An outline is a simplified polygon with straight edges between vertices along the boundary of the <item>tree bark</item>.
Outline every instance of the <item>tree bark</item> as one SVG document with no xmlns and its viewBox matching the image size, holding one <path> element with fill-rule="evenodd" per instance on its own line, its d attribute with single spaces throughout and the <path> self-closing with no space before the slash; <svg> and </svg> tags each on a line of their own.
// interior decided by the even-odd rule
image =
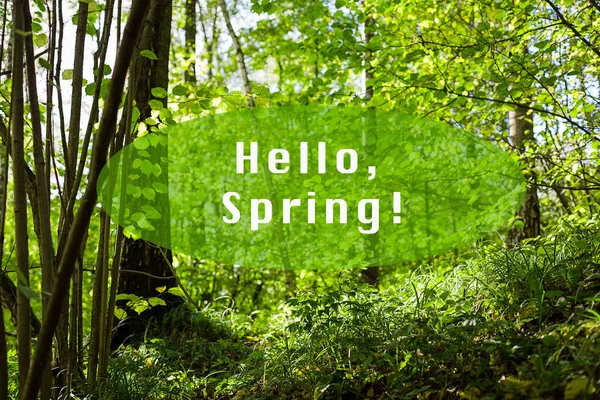
<svg viewBox="0 0 600 400">
<path fill-rule="evenodd" d="M 213 6 L 206 3 L 207 9 L 204 15 L 201 6 L 199 9 L 199 18 L 206 51 L 205 58 L 208 64 L 207 79 L 210 84 L 217 74 L 213 71 L 217 68 L 214 63 L 214 58 L 215 50 L 218 44 L 219 28 L 217 21 L 218 19 L 218 4 L 214 9 L 212 15 L 209 8 Z M 210 38 L 208 32 L 205 21 L 212 16 L 212 33 Z"/>
<path fill-rule="evenodd" d="M 44 146 L 42 135 L 42 127 L 38 97 L 33 39 L 32 35 L 28 35 L 25 42 L 26 54 L 26 66 L 33 141 L 33 149 L 38 196 L 36 200 L 38 203 L 41 243 L 39 243 L 42 274 L 42 307 L 43 317 L 48 311 L 47 307 L 52 285 L 54 270 L 54 253 L 51 228 L 50 203 L 49 191 L 47 186 Z M 23 1 L 24 27 L 26 32 L 30 32 L 32 28 L 32 19 L 28 0 Z M 43 397 L 48 397 L 51 391 L 52 377 L 49 366 L 44 371 Z"/>
<path fill-rule="evenodd" d="M 27 197 L 25 185 L 24 132 L 24 107 L 23 80 L 24 32 L 25 32 L 23 11 L 24 7 L 23 0 L 14 0 L 13 5 L 13 29 L 14 33 L 13 42 L 11 111 L 14 204 L 15 234 L 17 263 L 18 267 L 17 289 L 17 338 L 19 377 L 19 387 L 22 392 L 26 382 L 30 358 L 31 339 L 30 328 L 30 306 L 29 299 L 24 290 L 29 290 L 29 261 L 27 203 Z"/>
<path fill-rule="evenodd" d="M 0 150 L 0 180 L 0 265 L 4 265 L 3 258 L 5 218 L 6 214 L 8 174 L 8 152 L 5 148 Z M 3 296 L 0 295 L 0 400 L 8 400 L 8 358 L 3 309 Z M 0 274 L 0 280 L 6 277 L 3 271 Z M 2 58 L 0 55 L 0 68 L 1 70 Z M 2 294 L 2 289 L 0 285 L 0 294 Z"/>
<path fill-rule="evenodd" d="M 149 101 L 152 97 L 151 92 L 153 88 L 168 89 L 170 44 L 171 38 L 172 0 L 152 0 L 146 25 L 142 33 L 139 46 L 140 50 L 152 50 L 158 59 L 151 60 L 137 55 L 134 64 L 135 89 L 134 100 L 140 112 L 139 121 L 143 121 L 151 115 Z M 169 264 L 172 259 L 171 250 L 164 250 L 145 241 L 128 238 L 124 240 L 120 266 L 121 272 L 119 280 L 118 293 L 134 294 L 142 298 L 155 297 L 159 294 L 155 288 L 167 285 L 168 288 L 177 286 L 177 282 L 170 269 Z M 162 297 L 167 303 L 167 307 L 160 306 L 144 311 L 139 315 L 118 302 L 128 313 L 127 321 L 119 323 L 111 344 L 113 349 L 126 342 L 135 343 L 143 336 L 150 319 L 160 320 L 168 310 L 182 303 L 182 298 L 164 293 Z M 169 221 L 169 211 L 168 198 L 157 195 L 155 206 L 165 221 Z M 161 178 L 166 178 L 168 172 L 165 164 Z M 150 276 L 169 277 L 172 279 L 156 279 Z M 155 155 L 154 159 L 165 157 L 167 153 L 161 153 L 160 157 Z M 165 108 L 167 105 L 166 98 L 160 100 Z M 142 272 L 146 275 L 127 272 L 126 271 Z M 167 260 L 163 255 L 162 250 L 167 256 Z M 162 183 L 168 184 L 168 180 Z"/>
<path fill-rule="evenodd" d="M 248 74 L 245 58 L 239 39 L 232 25 L 228 10 L 224 0 L 218 0 L 228 31 L 233 42 L 234 49 L 236 53 L 236 59 L 239 73 L 240 73 L 243 85 L 243 92 L 247 97 L 247 103 L 248 107 L 253 108 L 254 106 L 254 100 L 252 96 L 252 89 Z"/>
<path fill-rule="evenodd" d="M 6 335 L 5 330 L 3 309 L 4 308 L 0 307 L 0 400 L 8 400 L 8 367 L 7 356 Z M 0 261 L 2 261 L 1 257 Z"/>
<path fill-rule="evenodd" d="M 185 30 L 186 54 L 188 58 L 188 65 L 186 65 L 184 76 L 185 81 L 191 83 L 196 84 L 196 36 L 197 32 L 196 25 L 196 0 L 186 0 Z"/>
<path fill-rule="evenodd" d="M 88 354 L 88 391 L 93 391 L 96 385 L 96 381 L 98 362 L 99 358 L 100 344 L 104 337 L 104 333 L 106 316 L 106 298 L 108 278 L 108 264 L 110 224 L 110 218 L 103 209 L 100 214 L 100 224 L 98 250 L 96 266 L 94 276 L 90 338 L 90 344 Z"/>
<path fill-rule="evenodd" d="M 524 223 L 522 227 L 513 226 L 508 233 L 507 244 L 510 248 L 514 247 L 521 243 L 523 240 L 537 237 L 541 233 L 539 200 L 535 183 L 535 173 L 531 172 L 534 184 L 528 184 L 526 189 L 525 200 L 517 214 L 517 218 Z M 509 113 L 509 138 L 512 145 L 521 154 L 526 140 L 533 138 L 533 128 L 532 115 L 526 107 L 517 107 L 517 109 Z"/>
<path fill-rule="evenodd" d="M 81 112 L 82 98 L 83 74 L 83 67 L 85 51 L 85 40 L 87 25 L 87 21 L 89 4 L 86 2 L 79 2 L 77 26 L 75 41 L 73 74 L 72 79 L 72 92 L 69 131 L 68 152 L 65 156 L 66 166 L 65 170 L 66 180 L 65 194 L 69 202 L 68 207 L 68 214 L 72 212 L 77 189 L 74 185 L 78 155 Z M 67 218 L 73 218 L 69 214 Z"/>
<path fill-rule="evenodd" d="M 372 57 L 371 51 L 367 49 L 364 55 L 365 93 L 364 99 L 365 103 L 369 103 L 372 99 L 374 92 L 372 82 L 368 82 L 374 78 L 373 70 L 370 65 Z M 361 272 L 360 277 L 361 282 L 374 286 L 378 286 L 380 274 L 380 270 L 379 266 L 375 265 L 367 268 Z M 365 45 L 368 46 L 373 36 L 373 30 L 374 20 L 365 9 L 367 15 L 364 26 L 365 32 Z M 376 260 L 378 257 L 378 249 L 379 239 L 378 234 L 370 235 L 366 238 L 366 243 L 373 252 Z M 376 120 L 372 118 L 373 114 L 369 112 L 368 117 L 370 120 L 365 128 L 369 132 L 363 132 L 363 143 L 369 143 L 365 135 L 375 135 Z M 365 144 L 364 152 L 367 156 L 371 151 Z"/>
<path fill-rule="evenodd" d="M 17 305 L 17 287 L 9 277 L 6 272 L 2 271 L 0 274 L 0 301 L 3 307 L 9 311 L 11 321 L 16 328 L 18 326 Z M 41 325 L 33 310 L 30 310 L 31 334 L 32 338 L 36 337 L 40 331 Z"/>
</svg>

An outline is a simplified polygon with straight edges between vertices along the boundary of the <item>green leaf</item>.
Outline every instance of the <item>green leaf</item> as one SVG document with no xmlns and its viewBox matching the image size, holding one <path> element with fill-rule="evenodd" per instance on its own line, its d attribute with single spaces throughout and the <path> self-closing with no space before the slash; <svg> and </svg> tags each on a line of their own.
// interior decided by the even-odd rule
<svg viewBox="0 0 600 400">
<path fill-rule="evenodd" d="M 26 37 L 32 34 L 32 32 L 29 32 L 18 29 L 14 29 L 15 33 L 21 36 Z"/>
<path fill-rule="evenodd" d="M 564 390 L 564 399 L 567 400 L 580 399 L 585 397 L 588 395 L 595 393 L 596 389 L 594 385 L 593 380 L 585 377 L 577 378 L 570 381 L 566 386 Z"/>
<path fill-rule="evenodd" d="M 155 198 L 155 191 L 151 188 L 143 188 L 142 191 L 143 196 L 147 199 L 150 200 L 154 200 Z"/>
<path fill-rule="evenodd" d="M 145 214 L 144 213 L 145 218 L 150 219 L 159 219 L 161 218 L 161 214 L 153 207 L 149 205 L 144 205 L 141 207 Z"/>
<path fill-rule="evenodd" d="M 185 297 L 185 295 L 183 291 L 180 287 L 171 287 L 173 288 L 169 288 L 167 292 L 176 296 L 181 297 Z"/>
<path fill-rule="evenodd" d="M 155 53 L 151 50 L 145 49 L 147 50 L 143 50 L 140 52 L 140 56 L 147 58 L 151 60 L 156 60 L 158 59 Z"/>
<path fill-rule="evenodd" d="M 152 186 L 156 192 L 161 193 L 168 193 L 168 189 L 167 185 L 164 184 L 159 182 L 154 182 L 152 185 Z"/>
<path fill-rule="evenodd" d="M 144 160 L 140 166 L 140 168 L 141 172 L 148 176 L 153 172 L 154 167 L 153 163 L 148 160 Z"/>
<path fill-rule="evenodd" d="M 62 79 L 64 80 L 68 80 L 72 79 L 73 75 L 73 70 L 71 69 L 67 69 L 62 72 Z"/>
<path fill-rule="evenodd" d="M 115 307 L 114 311 L 114 315 L 117 319 L 122 320 L 126 318 L 127 316 L 127 315 L 126 311 L 118 307 Z"/>
<path fill-rule="evenodd" d="M 147 138 L 144 136 L 145 137 L 137 138 L 133 143 L 134 147 L 139 150 L 144 150 L 148 148 L 150 144 Z"/>
<path fill-rule="evenodd" d="M 37 47 L 41 47 L 45 46 L 48 42 L 48 38 L 46 34 L 36 34 L 38 35 L 34 35 L 33 41 Z"/>
<path fill-rule="evenodd" d="M 96 85 L 95 85 L 94 81 L 93 83 L 91 83 L 85 87 L 85 94 L 89 96 L 91 96 L 94 94 Z"/>
<path fill-rule="evenodd" d="M 91 36 L 93 36 L 95 35 L 97 31 L 94 25 L 92 24 L 88 24 L 86 27 L 86 33 Z"/>
<path fill-rule="evenodd" d="M 177 96 L 183 96 L 187 94 L 187 90 L 185 86 L 181 85 L 178 85 L 173 88 L 172 93 Z"/>
<path fill-rule="evenodd" d="M 136 222 L 140 220 L 145 218 L 145 217 L 144 213 L 139 212 L 135 212 L 137 213 L 132 214 L 130 218 L 130 220 Z"/>
<path fill-rule="evenodd" d="M 26 298 L 30 300 L 34 299 L 38 299 L 40 297 L 38 293 L 30 288 L 26 286 L 22 285 L 18 284 L 20 285 L 17 285 L 22 294 L 24 294 Z"/>
<path fill-rule="evenodd" d="M 166 98 L 168 94 L 166 90 L 164 88 L 156 87 L 158 88 L 153 88 L 151 91 L 152 96 L 156 97 L 157 98 Z"/>
<path fill-rule="evenodd" d="M 157 177 L 161 175 L 162 171 L 162 169 L 159 164 L 154 164 L 152 173 Z"/>
<path fill-rule="evenodd" d="M 141 228 L 150 231 L 154 231 L 155 229 L 150 222 L 145 219 L 140 219 L 142 220 L 137 221 L 137 225 Z"/>
<path fill-rule="evenodd" d="M 152 147 L 156 147 L 159 144 L 160 140 L 160 136 L 158 135 L 148 135 L 147 137 Z"/>
<path fill-rule="evenodd" d="M 148 301 L 151 306 L 166 306 L 166 302 L 162 299 L 155 297 L 150 297 L 152 298 L 148 298 Z"/>
<path fill-rule="evenodd" d="M 50 63 L 46 60 L 42 58 L 39 58 L 38 60 L 41 67 L 50 71 L 51 67 Z"/>
<path fill-rule="evenodd" d="M 133 304 L 131 308 L 138 314 L 140 314 L 145 311 L 149 308 L 149 305 L 147 301 L 145 300 L 143 300 L 138 303 L 134 304 Z"/>
<path fill-rule="evenodd" d="M 116 296 L 116 300 L 127 300 L 136 302 L 140 301 L 140 299 L 137 295 L 133 294 L 132 294 L 121 293 Z"/>
</svg>

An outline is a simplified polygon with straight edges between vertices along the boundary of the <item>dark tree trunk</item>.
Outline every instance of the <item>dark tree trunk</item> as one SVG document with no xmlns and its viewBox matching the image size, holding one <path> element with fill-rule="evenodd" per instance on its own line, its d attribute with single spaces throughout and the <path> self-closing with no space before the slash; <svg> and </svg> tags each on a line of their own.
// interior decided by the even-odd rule
<svg viewBox="0 0 600 400">
<path fill-rule="evenodd" d="M 186 54 L 188 57 L 188 61 L 189 65 L 186 66 L 185 73 L 185 81 L 191 83 L 196 83 L 196 71 L 195 67 L 196 61 L 196 36 L 197 32 L 196 25 L 196 0 L 186 0 L 185 30 Z"/>
<path fill-rule="evenodd" d="M 372 100 L 374 93 L 374 89 L 371 81 L 374 77 L 373 70 L 371 66 L 372 58 L 372 51 L 366 50 L 364 55 L 365 85 L 365 94 L 364 99 L 367 104 Z M 360 277 L 361 282 L 374 286 L 378 286 L 380 274 L 380 267 L 376 265 L 367 268 L 361 272 Z M 367 17 L 365 21 L 365 45 L 368 46 L 373 36 L 373 29 L 374 21 L 369 12 L 365 10 Z M 377 233 L 373 235 L 369 235 L 366 239 L 367 246 L 373 251 L 374 258 L 378 260 L 378 251 L 379 237 Z M 367 130 L 364 134 L 372 137 L 376 135 L 376 120 L 373 118 L 374 114 L 370 112 L 368 115 L 369 120 L 367 126 Z M 366 146 L 363 150 L 367 155 L 373 150 Z M 370 142 L 365 139 L 365 143 Z"/>
<path fill-rule="evenodd" d="M 140 42 L 139 50 L 152 50 L 158 59 L 152 60 L 139 56 L 135 59 L 134 68 L 135 92 L 134 97 L 136 105 L 140 111 L 140 122 L 151 116 L 151 109 L 147 102 L 152 99 L 151 92 L 153 88 L 168 88 L 169 67 L 170 34 L 172 15 L 172 0 L 152 0 L 148 17 Z M 144 241 L 127 238 L 124 242 L 120 268 L 121 272 L 118 293 L 134 294 L 143 298 L 155 297 L 159 295 L 156 289 L 163 286 L 172 287 L 177 286 L 177 282 L 171 271 L 170 264 L 172 260 L 171 252 Z M 125 343 L 134 343 L 144 334 L 150 320 L 160 320 L 166 312 L 182 302 L 181 298 L 174 296 L 164 295 L 160 296 L 167 302 L 167 307 L 157 306 L 139 314 L 127 309 L 125 304 L 119 301 L 117 305 L 128 312 L 128 318 L 118 324 L 111 345 L 113 349 Z M 158 196 L 155 206 L 165 220 L 169 220 L 168 200 Z M 166 99 L 159 99 L 166 108 Z M 172 277 L 169 279 L 161 279 L 156 277 Z"/>
<path fill-rule="evenodd" d="M 4 271 L 0 271 L 0 306 L 7 309 L 9 312 L 11 321 L 16 328 L 17 325 L 17 287 L 7 275 Z M 40 330 L 41 325 L 40 322 L 32 310 L 30 311 L 31 318 L 31 337 L 36 337 Z"/>
</svg>

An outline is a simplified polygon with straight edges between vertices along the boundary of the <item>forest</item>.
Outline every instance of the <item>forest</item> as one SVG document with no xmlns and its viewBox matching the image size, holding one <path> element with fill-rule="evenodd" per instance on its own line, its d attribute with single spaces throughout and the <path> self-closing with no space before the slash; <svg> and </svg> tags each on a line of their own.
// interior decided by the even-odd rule
<svg viewBox="0 0 600 400">
<path fill-rule="evenodd" d="M 595 399 L 600 393 L 600 1 L 589 0 L 0 0 L 0 400 L 95 399 Z"/>
</svg>

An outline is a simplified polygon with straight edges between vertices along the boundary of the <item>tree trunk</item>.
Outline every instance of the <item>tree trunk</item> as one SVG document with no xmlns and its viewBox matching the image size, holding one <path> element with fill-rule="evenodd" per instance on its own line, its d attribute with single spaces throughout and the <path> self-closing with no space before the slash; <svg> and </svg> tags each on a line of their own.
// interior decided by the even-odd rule
<svg viewBox="0 0 600 400">
<path fill-rule="evenodd" d="M 247 104 L 249 108 L 254 108 L 255 104 L 247 67 L 242 47 L 238 37 L 232 25 L 229 12 L 227 8 L 224 0 L 218 0 L 227 28 L 232 40 L 236 55 L 238 70 L 242 79 L 243 87 L 243 92 L 247 97 Z M 290 269 L 289 255 L 283 226 L 280 221 L 276 229 L 277 240 L 279 243 L 286 284 L 286 297 L 294 297 L 297 288 L 296 279 L 296 275 L 294 271 Z M 274 186 L 271 181 L 270 174 L 266 173 L 266 184 L 273 199 L 276 195 Z M 278 214 L 277 206 L 274 207 L 274 213 Z M 266 171 L 266 164 L 262 163 L 262 168 Z"/>
<path fill-rule="evenodd" d="M 5 222 L 7 198 L 8 174 L 8 151 L 4 148 L 0 148 L 0 222 L 0 265 L 4 265 L 3 250 L 4 242 Z M 0 400 L 8 400 L 8 355 L 7 350 L 3 309 L 3 303 L 2 288 L 0 285 Z M 7 278 L 4 272 L 0 270 L 0 280 Z M 0 69 L 1 71 L 2 58 L 0 55 Z"/>
<path fill-rule="evenodd" d="M 44 144 L 42 136 L 42 126 L 37 88 L 33 38 L 32 35 L 28 35 L 25 42 L 26 56 L 26 66 L 33 141 L 33 149 L 35 166 L 36 184 L 38 191 L 37 201 L 38 205 L 41 243 L 39 243 L 42 274 L 42 311 L 44 316 L 48 311 L 47 307 L 52 286 L 54 271 L 54 251 L 52 237 L 50 207 L 50 197 L 46 177 L 46 171 L 44 149 Z M 44 372 L 44 380 L 42 390 L 42 398 L 49 398 L 52 385 L 52 376 L 48 365 Z M 32 28 L 32 19 L 28 0 L 23 1 L 24 9 L 24 27 L 26 32 L 30 32 Z"/>
<path fill-rule="evenodd" d="M 151 60 L 137 55 L 134 64 L 135 88 L 134 100 L 140 112 L 139 121 L 143 121 L 151 115 L 151 109 L 148 103 L 151 98 L 151 89 L 156 88 L 168 89 L 169 67 L 170 34 L 172 15 L 172 0 L 152 0 L 147 21 L 140 40 L 139 50 L 152 50 L 158 59 Z M 177 282 L 170 269 L 171 251 L 162 249 L 143 240 L 134 240 L 129 238 L 124 240 L 120 266 L 121 270 L 118 293 L 133 294 L 143 298 L 156 297 L 158 293 L 156 288 L 164 286 L 171 287 L 177 286 Z M 182 298 L 166 294 L 161 297 L 167 302 L 167 307 L 158 306 L 138 314 L 126 308 L 124 304 L 117 303 L 129 313 L 127 320 L 118 324 L 111 346 L 113 349 L 126 342 L 134 343 L 142 337 L 151 319 L 161 319 L 167 311 L 181 303 Z M 169 221 L 169 212 L 168 199 L 157 195 L 155 206 L 164 220 Z M 160 177 L 166 177 L 167 172 L 165 167 Z M 151 276 L 166 277 L 172 279 L 158 279 Z M 160 100 L 166 108 L 166 98 Z M 141 274 L 127 271 L 143 272 Z M 162 152 L 160 156 L 167 156 Z"/>
<path fill-rule="evenodd" d="M 248 75 L 247 67 L 245 61 L 245 57 L 238 37 L 232 25 L 228 10 L 224 0 L 218 0 L 228 31 L 233 42 L 234 49 L 236 53 L 236 59 L 239 73 L 240 73 L 243 85 L 243 92 L 247 97 L 247 103 L 248 107 L 253 108 L 254 106 L 254 100 L 252 96 L 252 89 Z"/>
<path fill-rule="evenodd" d="M 24 31 L 23 0 L 14 0 L 13 5 L 13 22 L 14 40 L 13 45 L 11 111 L 13 174 L 14 201 L 15 235 L 18 271 L 17 284 L 17 335 L 19 378 L 19 388 L 22 392 L 25 387 L 30 358 L 31 339 L 30 326 L 30 303 L 25 291 L 29 289 L 29 261 L 27 203 L 25 184 L 24 135 L 24 105 L 23 82 Z"/>
<path fill-rule="evenodd" d="M 206 7 L 206 13 L 204 14 L 201 6 L 199 9 L 199 19 L 204 41 L 205 53 L 204 57 L 207 61 L 208 66 L 207 77 L 208 84 L 210 84 L 216 75 L 215 70 L 218 71 L 218 66 L 214 63 L 215 55 L 218 44 L 219 31 L 218 16 L 218 11 L 219 7 L 217 4 L 213 9 L 213 5 L 207 2 Z M 206 21 L 208 21 L 210 16 L 211 19 L 211 24 L 212 31 L 210 38 L 208 35 L 208 31 L 206 25 Z"/>
<path fill-rule="evenodd" d="M 18 326 L 17 305 L 17 287 L 3 270 L 0 274 L 0 302 L 4 308 L 9 311 L 11 321 L 16 328 Z M 40 330 L 41 325 L 33 310 L 30 310 L 31 334 L 32 338 L 37 336 Z"/>
<path fill-rule="evenodd" d="M 7 351 L 6 338 L 4 320 L 3 308 L 0 306 L 0 400 L 8 400 L 8 374 Z M 0 261 L 2 261 L 1 257 Z"/>
<path fill-rule="evenodd" d="M 196 0 L 186 0 L 185 30 L 186 54 L 188 58 L 188 63 L 185 67 L 185 81 L 194 84 L 196 83 L 196 35 L 197 31 L 196 26 Z"/>
<path fill-rule="evenodd" d="M 515 247 L 524 240 L 537 237 L 541 233 L 539 203 L 536 186 L 528 183 L 526 191 L 525 200 L 517 214 L 518 220 L 522 221 L 522 226 L 513 226 L 508 233 L 507 244 L 510 248 Z M 526 107 L 518 107 L 516 110 L 509 113 L 509 136 L 510 142 L 519 153 L 523 152 L 525 140 L 533 139 L 533 128 L 532 115 Z M 535 182 L 535 173 L 531 172 L 531 179 Z"/>
<path fill-rule="evenodd" d="M 369 104 L 375 92 L 371 81 L 374 77 L 372 68 L 370 66 L 372 56 L 371 51 L 367 49 L 364 54 L 365 92 L 364 101 Z M 361 272 L 360 277 L 361 282 L 374 286 L 378 285 L 380 274 L 380 267 L 376 265 L 367 268 Z M 368 46 L 373 36 L 373 27 L 374 23 L 373 19 L 365 9 L 367 16 L 365 23 L 365 45 Z M 365 241 L 368 247 L 373 251 L 375 260 L 378 258 L 378 250 L 379 239 L 378 234 L 368 235 Z M 363 143 L 369 143 L 365 135 L 376 135 L 376 120 L 370 117 L 375 115 L 369 112 L 367 118 L 370 119 L 365 127 L 369 132 L 363 132 Z M 367 157 L 371 149 L 365 145 L 364 152 Z"/>
<path fill-rule="evenodd" d="M 88 20 L 88 12 L 89 4 L 86 2 L 79 2 L 79 6 L 77 14 L 77 27 L 75 40 L 73 73 L 72 80 L 72 93 L 70 117 L 69 128 L 68 154 L 65 154 L 65 160 L 66 164 L 65 173 L 66 182 L 65 189 L 66 197 L 69 201 L 68 214 L 72 213 L 73 205 L 71 204 L 75 199 L 77 189 L 74 184 L 77 169 L 76 167 L 77 163 L 80 138 L 80 125 L 82 98 L 84 55 L 86 31 Z M 73 218 L 69 214 L 68 218 Z"/>
</svg>

